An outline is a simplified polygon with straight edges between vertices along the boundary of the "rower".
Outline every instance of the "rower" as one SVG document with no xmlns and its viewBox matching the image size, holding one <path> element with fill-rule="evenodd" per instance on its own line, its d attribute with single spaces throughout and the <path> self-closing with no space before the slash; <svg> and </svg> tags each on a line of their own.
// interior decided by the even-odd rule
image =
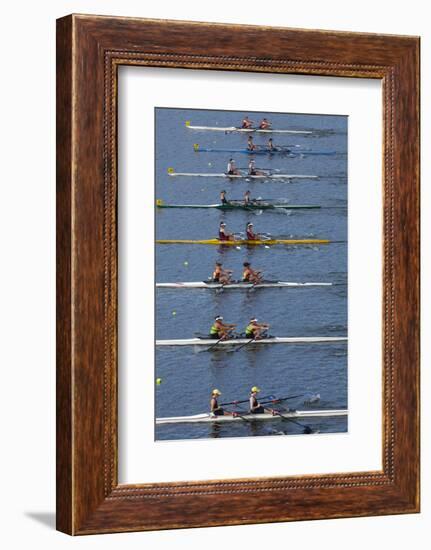
<svg viewBox="0 0 431 550">
<path fill-rule="evenodd" d="M 224 413 L 223 408 L 218 405 L 218 401 L 217 399 L 221 394 L 221 392 L 217 389 L 213 389 L 211 396 L 210 407 L 210 409 L 211 415 L 216 416 L 225 414 Z"/>
<path fill-rule="evenodd" d="M 254 233 L 253 227 L 253 223 L 249 222 L 246 226 L 246 239 L 249 240 L 259 240 L 259 234 Z"/>
<path fill-rule="evenodd" d="M 262 175 L 266 175 L 264 174 L 266 173 L 261 170 L 256 169 L 255 162 L 254 158 L 249 161 L 248 168 L 248 174 L 251 176 Z"/>
<path fill-rule="evenodd" d="M 244 129 L 248 129 L 252 128 L 253 123 L 254 122 L 250 120 L 248 116 L 245 116 L 242 122 L 242 126 L 240 126 Z"/>
<path fill-rule="evenodd" d="M 257 394 L 260 392 L 260 388 L 256 387 L 258 386 L 253 386 L 251 389 L 250 393 L 249 404 L 249 412 L 252 414 L 260 414 L 264 413 L 264 408 L 259 402 L 257 398 Z"/>
<path fill-rule="evenodd" d="M 227 284 L 230 282 L 230 279 L 233 272 L 230 270 L 224 270 L 221 262 L 216 262 L 215 265 L 214 271 L 212 275 L 212 282 L 216 283 Z"/>
<path fill-rule="evenodd" d="M 232 158 L 230 158 L 227 165 L 227 175 L 239 175 L 240 173 L 236 166 L 235 160 Z"/>
<path fill-rule="evenodd" d="M 233 240 L 233 235 L 225 232 L 226 223 L 222 221 L 219 225 L 218 239 L 221 241 L 228 241 Z"/>
<path fill-rule="evenodd" d="M 256 146 L 253 141 L 253 138 L 250 134 L 248 137 L 247 146 L 247 150 L 250 151 L 254 151 L 256 148 Z"/>
<path fill-rule="evenodd" d="M 248 189 L 244 194 L 244 205 L 247 206 L 251 205 L 252 200 L 251 199 L 251 193 Z"/>
<path fill-rule="evenodd" d="M 271 123 L 265 118 L 263 118 L 259 125 L 259 129 L 269 129 L 271 127 Z"/>
<path fill-rule="evenodd" d="M 244 269 L 243 270 L 242 282 L 254 283 L 258 283 L 262 281 L 262 275 L 261 271 L 256 271 L 251 268 L 251 266 L 250 262 L 244 262 L 243 265 Z"/>
<path fill-rule="evenodd" d="M 224 340 L 229 338 L 230 334 L 236 326 L 235 324 L 223 323 L 223 316 L 216 316 L 213 324 L 210 330 L 210 339 Z"/>
<path fill-rule="evenodd" d="M 268 150 L 273 152 L 280 151 L 280 150 L 286 153 L 290 153 L 292 151 L 284 145 L 283 148 L 282 148 L 274 144 L 273 138 L 269 138 L 267 145 L 267 148 Z"/>
<path fill-rule="evenodd" d="M 258 340 L 262 338 L 262 333 L 266 332 L 269 328 L 269 325 L 264 323 L 258 323 L 257 318 L 252 318 L 246 328 L 245 332 L 246 338 L 253 338 L 254 340 Z"/>
<path fill-rule="evenodd" d="M 226 196 L 226 191 L 224 190 L 222 190 L 220 194 L 220 200 L 222 205 L 228 205 L 229 203 Z"/>
<path fill-rule="evenodd" d="M 221 392 L 217 389 L 213 389 L 212 394 L 211 392 L 210 408 L 210 412 L 211 416 L 236 416 L 236 413 L 228 412 L 230 411 L 225 411 L 218 403 L 218 398 L 221 394 Z"/>
</svg>

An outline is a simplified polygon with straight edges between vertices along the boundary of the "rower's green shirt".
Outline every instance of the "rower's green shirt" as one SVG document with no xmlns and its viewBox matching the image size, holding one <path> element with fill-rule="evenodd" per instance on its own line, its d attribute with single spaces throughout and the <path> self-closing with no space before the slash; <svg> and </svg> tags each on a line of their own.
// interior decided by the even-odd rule
<svg viewBox="0 0 431 550">
<path fill-rule="evenodd" d="M 216 334 L 220 333 L 219 332 L 219 328 L 214 324 L 211 326 L 210 333 L 211 335 Z"/>
<path fill-rule="evenodd" d="M 245 332 L 246 336 L 254 336 L 254 330 L 255 326 L 252 324 L 250 324 L 246 327 Z"/>
</svg>

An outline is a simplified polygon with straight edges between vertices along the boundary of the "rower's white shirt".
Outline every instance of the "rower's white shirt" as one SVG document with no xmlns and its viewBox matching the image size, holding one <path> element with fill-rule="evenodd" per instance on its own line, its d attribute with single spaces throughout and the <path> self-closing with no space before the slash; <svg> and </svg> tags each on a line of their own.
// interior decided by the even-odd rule
<svg viewBox="0 0 431 550">
<path fill-rule="evenodd" d="M 235 168 L 235 163 L 233 160 L 232 162 L 228 162 L 227 167 L 227 172 L 233 171 Z"/>
</svg>

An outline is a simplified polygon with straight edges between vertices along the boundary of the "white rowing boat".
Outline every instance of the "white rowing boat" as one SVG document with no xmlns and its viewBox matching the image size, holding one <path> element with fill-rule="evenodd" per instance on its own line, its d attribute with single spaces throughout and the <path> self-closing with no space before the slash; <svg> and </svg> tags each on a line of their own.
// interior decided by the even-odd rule
<svg viewBox="0 0 431 550">
<path fill-rule="evenodd" d="M 169 169 L 168 170 L 168 175 L 174 177 L 195 177 L 216 178 L 239 179 L 275 179 L 273 180 L 282 179 L 316 179 L 319 177 L 316 175 L 294 174 L 271 174 L 273 173 L 265 174 L 250 175 L 246 173 L 241 174 L 213 173 L 187 173 L 175 172 Z"/>
<path fill-rule="evenodd" d="M 268 128 L 270 129 L 250 128 L 240 128 L 232 126 L 228 127 L 210 126 L 199 126 L 191 125 L 189 121 L 186 121 L 185 126 L 191 130 L 204 131 L 217 131 L 227 133 L 237 132 L 240 133 L 259 133 L 266 134 L 270 133 L 285 134 L 291 134 L 308 135 L 314 133 L 310 130 L 298 130 L 276 129 Z"/>
<path fill-rule="evenodd" d="M 202 345 L 209 346 L 217 343 L 217 347 L 222 346 L 240 345 L 249 343 L 253 345 L 259 345 L 291 343 L 293 344 L 302 343 L 308 344 L 311 343 L 326 343 L 343 342 L 347 341 L 347 337 L 273 337 L 263 338 L 259 340 L 253 340 L 249 338 L 236 338 L 220 341 L 216 339 L 206 338 L 197 338 L 156 340 L 156 346 L 187 346 Z"/>
<path fill-rule="evenodd" d="M 282 416 L 276 414 L 274 415 L 270 413 L 252 414 L 245 413 L 240 416 L 233 416 L 227 415 L 213 416 L 209 413 L 200 414 L 187 416 L 156 418 L 156 425 L 166 424 L 189 423 L 225 422 L 256 421 L 266 421 L 279 420 L 283 417 L 288 419 L 305 418 L 316 418 L 333 417 L 348 416 L 348 409 L 333 409 L 331 410 L 317 410 L 303 411 L 299 410 L 295 411 L 281 412 Z"/>
<path fill-rule="evenodd" d="M 332 283 L 320 282 L 307 282 L 303 283 L 295 282 L 273 281 L 266 281 L 256 284 L 244 282 L 232 282 L 228 284 L 224 284 L 213 282 L 198 281 L 196 282 L 187 282 L 165 283 L 157 283 L 155 287 L 160 288 L 189 289 L 243 289 L 274 288 L 297 287 L 301 287 L 332 286 Z"/>
</svg>

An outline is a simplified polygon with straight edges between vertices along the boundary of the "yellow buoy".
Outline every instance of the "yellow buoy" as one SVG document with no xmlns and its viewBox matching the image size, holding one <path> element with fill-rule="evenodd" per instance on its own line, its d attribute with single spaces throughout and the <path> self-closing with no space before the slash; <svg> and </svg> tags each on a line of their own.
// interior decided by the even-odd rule
<svg viewBox="0 0 431 550">
<path fill-rule="evenodd" d="M 160 385 L 162 382 L 162 378 L 157 378 L 156 381 L 156 385 Z"/>
</svg>

